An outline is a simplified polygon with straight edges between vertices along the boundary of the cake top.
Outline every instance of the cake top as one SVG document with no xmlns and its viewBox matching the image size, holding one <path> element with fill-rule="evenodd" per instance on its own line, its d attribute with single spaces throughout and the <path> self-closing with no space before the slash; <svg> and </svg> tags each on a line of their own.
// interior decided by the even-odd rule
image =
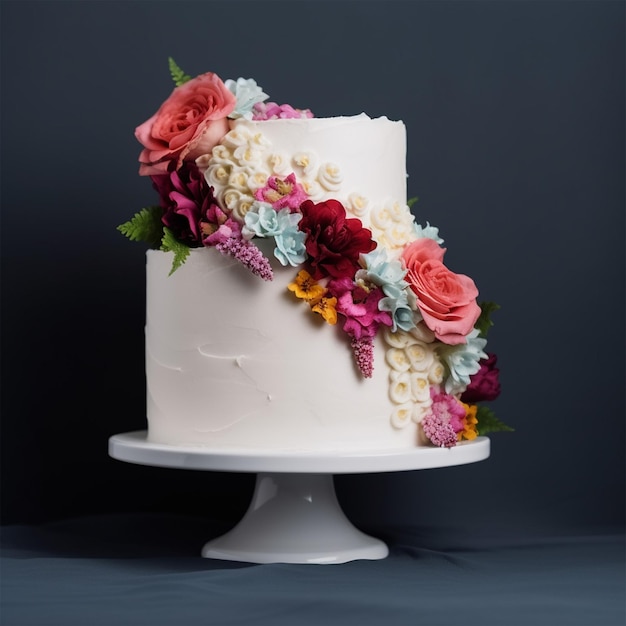
<svg viewBox="0 0 626 626">
<path fill-rule="evenodd" d="M 126 236 L 172 255 L 172 272 L 179 271 L 194 248 L 210 247 L 235 259 L 261 280 L 274 280 L 274 267 L 293 268 L 285 288 L 328 324 L 340 326 L 363 378 L 373 376 L 375 338 L 385 343 L 385 368 L 389 377 L 389 396 L 395 409 L 389 419 L 396 429 L 416 422 L 424 439 L 434 445 L 449 447 L 495 430 L 510 430 L 482 402 L 495 399 L 500 391 L 495 355 L 485 351 L 491 315 L 498 307 L 493 302 L 477 302 L 478 290 L 471 277 L 453 272 L 444 263 L 445 248 L 436 226 L 418 224 L 410 209 L 415 200 L 406 201 L 405 126 L 382 117 L 372 120 L 366 115 L 319 119 L 309 110 L 272 102 L 253 79 L 222 80 L 211 71 L 191 79 L 170 58 L 170 71 L 176 87 L 153 116 L 136 128 L 135 135 L 142 146 L 139 174 L 150 178 L 161 202 L 142 210 L 118 229 Z M 368 187 L 366 193 L 351 187 L 358 180 Z M 383 160 L 388 170 L 382 175 L 376 160 Z M 361 156 L 371 146 L 371 159 Z M 311 333 L 325 330 L 312 326 Z"/>
</svg>

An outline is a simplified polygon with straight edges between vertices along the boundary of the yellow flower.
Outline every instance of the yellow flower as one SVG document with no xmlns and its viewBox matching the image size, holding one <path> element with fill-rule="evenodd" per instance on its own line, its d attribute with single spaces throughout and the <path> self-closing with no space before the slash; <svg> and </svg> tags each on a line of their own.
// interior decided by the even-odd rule
<svg viewBox="0 0 626 626">
<path fill-rule="evenodd" d="M 335 297 L 329 298 L 323 297 L 315 303 L 310 303 L 313 311 L 320 314 L 326 322 L 332 325 L 336 324 L 337 320 L 337 315 L 336 308 L 337 298 Z"/>
<path fill-rule="evenodd" d="M 304 270 L 299 271 L 295 281 L 288 285 L 288 289 L 294 293 L 299 298 L 313 304 L 322 299 L 327 290 L 311 277 L 309 273 Z"/>
<path fill-rule="evenodd" d="M 478 435 L 476 427 L 478 421 L 476 416 L 477 412 L 477 405 L 471 405 L 461 402 L 461 404 L 464 408 L 466 413 L 464 426 L 464 430 L 458 433 L 457 437 L 460 442 L 461 439 L 474 440 Z"/>
</svg>

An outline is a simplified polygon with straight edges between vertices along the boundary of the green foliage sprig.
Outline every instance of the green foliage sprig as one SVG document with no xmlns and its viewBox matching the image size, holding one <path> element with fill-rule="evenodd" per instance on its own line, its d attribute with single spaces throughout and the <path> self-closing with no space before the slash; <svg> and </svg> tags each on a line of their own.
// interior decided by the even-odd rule
<svg viewBox="0 0 626 626">
<path fill-rule="evenodd" d="M 172 57 L 168 58 L 169 69 L 173 80 L 176 86 L 178 87 L 185 83 L 189 81 L 192 77 L 184 73 L 184 72 L 176 63 Z"/>
<path fill-rule="evenodd" d="M 171 269 L 169 273 L 170 276 L 180 267 L 185 263 L 190 252 L 190 248 L 186 245 L 178 241 L 170 229 L 164 226 L 163 231 L 163 236 L 161 244 L 161 250 L 166 252 L 170 251 L 174 253 L 174 257 Z"/>
<path fill-rule="evenodd" d="M 484 338 L 487 336 L 489 330 L 493 324 L 491 318 L 491 314 L 501 308 L 498 304 L 494 302 L 487 301 L 479 303 L 481 309 L 481 313 L 474 327 L 479 330 L 480 336 Z"/>
<path fill-rule="evenodd" d="M 497 418 L 492 410 L 486 406 L 480 404 L 477 408 L 476 418 L 478 419 L 477 430 L 478 434 L 482 436 L 492 432 L 514 432 L 513 428 L 505 424 Z"/>
<path fill-rule="evenodd" d="M 160 206 L 152 206 L 143 208 L 128 221 L 118 226 L 117 230 L 133 241 L 141 241 L 147 243 L 151 249 L 159 249 L 163 235 L 163 225 L 161 221 L 162 210 Z"/>
</svg>

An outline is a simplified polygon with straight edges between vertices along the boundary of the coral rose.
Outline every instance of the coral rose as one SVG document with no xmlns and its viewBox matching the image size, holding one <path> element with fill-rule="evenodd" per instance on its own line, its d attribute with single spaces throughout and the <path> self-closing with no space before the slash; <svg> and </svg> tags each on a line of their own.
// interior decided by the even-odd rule
<svg viewBox="0 0 626 626">
<path fill-rule="evenodd" d="M 175 88 L 168 98 L 151 118 L 136 128 L 135 136 L 144 147 L 140 155 L 140 175 L 163 174 L 174 169 L 178 169 L 184 160 L 195 160 L 198 156 L 209 153 L 218 142 L 229 130 L 227 117 L 235 107 L 236 98 L 215 73 L 205 73 Z"/>
<path fill-rule="evenodd" d="M 305 244 L 310 264 L 311 274 L 316 281 L 326 277 L 338 279 L 347 277 L 351 279 L 360 268 L 359 257 L 361 253 L 365 254 L 376 248 L 376 243 L 372 239 L 371 231 L 363 227 L 361 221 L 356 218 L 347 218 L 345 209 L 341 203 L 335 200 L 328 200 L 316 204 L 308 199 L 300 207 L 303 217 L 299 224 L 299 229 L 307 234 Z"/>
<path fill-rule="evenodd" d="M 433 239 L 421 238 L 412 242 L 403 252 L 402 259 L 407 270 L 406 280 L 417 298 L 417 305 L 428 328 L 433 331 L 437 339 L 449 345 L 465 343 L 466 337 L 472 330 L 481 312 L 476 300 L 478 291 L 472 279 L 464 275 L 452 273 L 443 263 L 444 250 Z"/>
</svg>

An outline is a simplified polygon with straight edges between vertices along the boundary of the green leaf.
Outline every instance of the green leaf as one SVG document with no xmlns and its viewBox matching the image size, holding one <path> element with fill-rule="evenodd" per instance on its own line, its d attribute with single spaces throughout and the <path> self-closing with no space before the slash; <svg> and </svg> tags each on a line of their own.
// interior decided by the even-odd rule
<svg viewBox="0 0 626 626">
<path fill-rule="evenodd" d="M 409 199 L 408 198 L 407 204 L 409 208 L 412 208 L 413 205 L 418 202 L 419 198 L 417 197 L 413 197 Z"/>
<path fill-rule="evenodd" d="M 489 329 L 494 324 L 491 320 L 491 314 L 500 308 L 500 306 L 494 302 L 481 302 L 479 305 L 481 309 L 481 313 L 475 325 L 475 326 L 479 331 L 481 337 L 486 337 Z"/>
<path fill-rule="evenodd" d="M 116 227 L 120 232 L 131 240 L 136 241 L 142 241 L 146 243 L 153 249 L 158 249 L 160 245 L 163 234 L 163 226 L 161 221 L 162 209 L 158 206 L 153 206 L 144 208 L 134 215 L 132 219 Z"/>
<path fill-rule="evenodd" d="M 183 71 L 176 63 L 172 57 L 169 57 L 168 60 L 170 73 L 174 82 L 177 87 L 191 80 L 191 76 L 187 75 Z"/>
<path fill-rule="evenodd" d="M 174 257 L 171 269 L 169 273 L 170 276 L 180 267 L 184 264 L 190 252 L 190 248 L 186 245 L 176 240 L 170 228 L 164 227 L 164 232 L 161 245 L 161 250 L 166 251 L 164 252 L 170 251 L 174 253 Z"/>
<path fill-rule="evenodd" d="M 505 424 L 498 419 L 493 412 L 493 411 L 486 406 L 482 405 L 477 407 L 477 412 L 476 416 L 478 421 L 477 428 L 477 432 L 481 436 L 491 432 L 514 432 L 514 429 Z"/>
</svg>

